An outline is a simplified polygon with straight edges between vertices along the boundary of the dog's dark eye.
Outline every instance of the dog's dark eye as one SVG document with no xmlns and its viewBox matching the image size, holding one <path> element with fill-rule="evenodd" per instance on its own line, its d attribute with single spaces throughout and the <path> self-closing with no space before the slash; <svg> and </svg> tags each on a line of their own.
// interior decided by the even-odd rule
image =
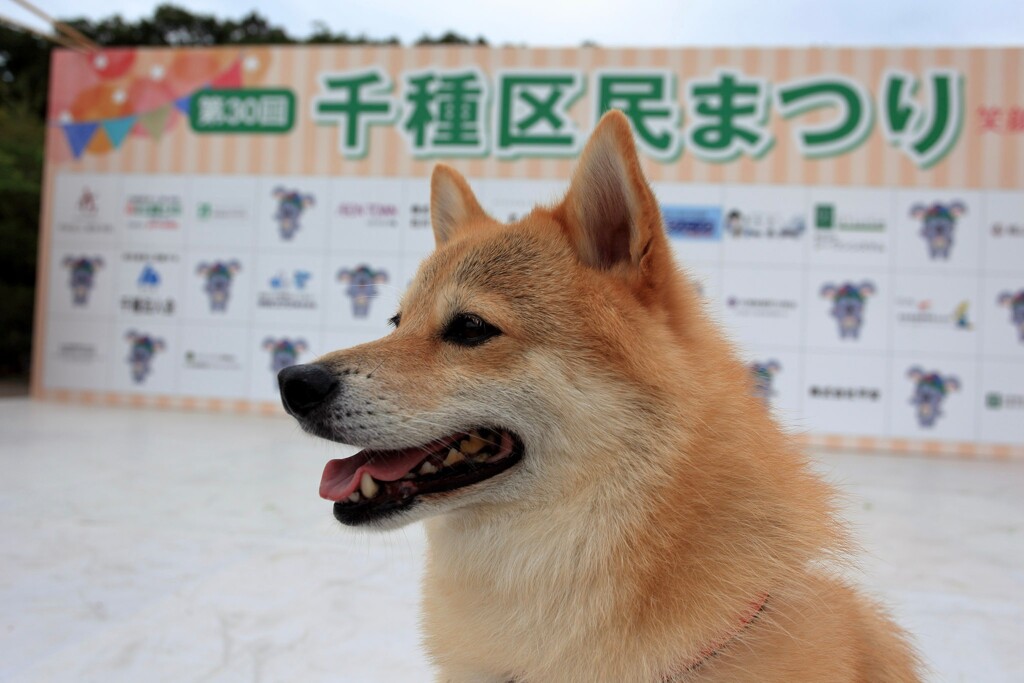
<svg viewBox="0 0 1024 683">
<path fill-rule="evenodd" d="M 444 340 L 457 345 L 472 346 L 480 344 L 495 336 L 501 335 L 501 331 L 475 314 L 459 314 L 454 317 L 443 332 Z"/>
<path fill-rule="evenodd" d="M 398 328 L 401 318 L 401 313 L 397 313 L 388 320 L 388 324 L 395 328 Z"/>
</svg>

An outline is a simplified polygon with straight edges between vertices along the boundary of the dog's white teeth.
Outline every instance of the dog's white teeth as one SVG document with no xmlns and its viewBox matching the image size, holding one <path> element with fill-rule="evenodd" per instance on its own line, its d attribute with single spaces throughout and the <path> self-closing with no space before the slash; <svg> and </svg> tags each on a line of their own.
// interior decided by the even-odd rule
<svg viewBox="0 0 1024 683">
<path fill-rule="evenodd" d="M 379 486 L 375 480 L 367 472 L 363 472 L 360 484 L 360 490 L 366 498 L 371 499 L 379 492 Z"/>
<path fill-rule="evenodd" d="M 348 496 L 348 501 L 354 503 L 359 502 L 361 499 L 360 493 L 358 492 L 354 492 Z"/>
<path fill-rule="evenodd" d="M 424 462 L 420 468 L 419 473 L 422 475 L 427 475 L 435 473 L 439 470 L 432 463 L 428 461 Z"/>
<path fill-rule="evenodd" d="M 450 466 L 462 461 L 465 459 L 465 456 L 459 451 L 453 448 L 451 448 L 448 453 L 448 454 L 443 463 L 444 466 Z"/>
</svg>

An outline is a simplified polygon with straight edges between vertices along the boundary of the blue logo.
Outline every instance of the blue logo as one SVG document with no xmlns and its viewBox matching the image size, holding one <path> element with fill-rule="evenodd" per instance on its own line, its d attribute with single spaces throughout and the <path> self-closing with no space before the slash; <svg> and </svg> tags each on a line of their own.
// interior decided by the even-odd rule
<svg viewBox="0 0 1024 683">
<path fill-rule="evenodd" d="M 662 212 L 669 237 L 677 239 L 707 241 L 720 241 L 722 237 L 722 208 L 717 206 L 683 205 L 662 205 Z"/>
<path fill-rule="evenodd" d="M 280 271 L 269 280 L 269 286 L 274 290 L 286 290 L 291 289 L 304 290 L 312 275 L 309 271 L 296 270 L 292 272 L 291 277 L 284 271 Z"/>
<path fill-rule="evenodd" d="M 143 268 L 137 279 L 137 286 L 144 289 L 150 289 L 158 287 L 161 281 L 161 277 L 158 271 L 151 264 L 147 263 Z"/>
</svg>

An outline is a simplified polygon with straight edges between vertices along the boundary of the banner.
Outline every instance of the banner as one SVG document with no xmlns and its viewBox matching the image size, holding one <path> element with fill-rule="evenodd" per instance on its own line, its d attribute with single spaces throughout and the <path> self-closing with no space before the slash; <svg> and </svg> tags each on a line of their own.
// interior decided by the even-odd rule
<svg viewBox="0 0 1024 683">
<path fill-rule="evenodd" d="M 33 394 L 43 398 L 200 409 L 278 412 L 277 370 L 385 334 L 400 292 L 433 245 L 428 206 L 430 169 L 440 160 L 464 172 L 492 216 L 509 221 L 564 191 L 578 153 L 601 113 L 616 107 L 629 117 L 673 246 L 727 331 L 739 343 L 764 401 L 813 444 L 1010 457 L 1024 454 L 1024 49 L 579 49 L 336 47 L 241 47 L 208 49 L 113 49 L 90 55 L 57 50 L 52 63 Z"/>
</svg>

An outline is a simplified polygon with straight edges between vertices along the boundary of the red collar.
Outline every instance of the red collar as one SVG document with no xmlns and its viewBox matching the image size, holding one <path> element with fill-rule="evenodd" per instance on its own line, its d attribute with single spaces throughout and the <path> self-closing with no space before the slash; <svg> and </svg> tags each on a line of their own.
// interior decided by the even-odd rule
<svg viewBox="0 0 1024 683">
<path fill-rule="evenodd" d="M 736 627 L 712 644 L 707 646 L 688 662 L 667 675 L 662 679 L 663 683 L 672 683 L 680 677 L 701 667 L 725 648 L 736 638 L 765 610 L 769 595 L 766 591 L 756 599 L 750 602 L 747 609 L 741 617 Z"/>
</svg>

